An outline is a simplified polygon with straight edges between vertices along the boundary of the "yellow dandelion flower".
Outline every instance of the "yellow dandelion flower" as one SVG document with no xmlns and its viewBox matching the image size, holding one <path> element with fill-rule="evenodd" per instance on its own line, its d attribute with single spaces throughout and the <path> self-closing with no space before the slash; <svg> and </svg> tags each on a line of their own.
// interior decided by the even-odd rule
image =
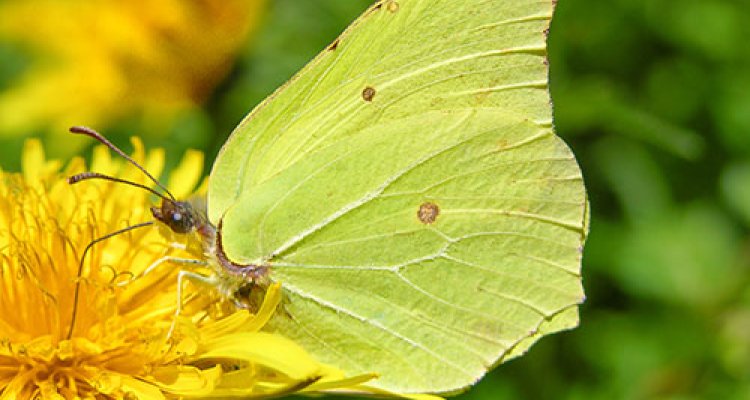
<svg viewBox="0 0 750 400">
<path fill-rule="evenodd" d="M 229 70 L 236 55 L 261 16 L 265 0 L 239 0 L 85 1 L 27 0 L 0 2 L 0 39 L 29 50 L 31 64 L 0 95 L 0 134 L 13 135 L 46 129 L 51 133 L 62 132 L 75 122 L 83 121 L 95 125 L 103 125 L 118 118 L 141 116 L 154 128 L 167 128 L 162 125 L 179 111 L 193 108 L 208 96 Z M 76 151 L 69 141 L 84 142 L 63 135 L 51 135 L 47 143 L 57 151 Z"/>
<path fill-rule="evenodd" d="M 344 391 L 349 392 L 375 392 L 364 385 L 373 375 L 346 378 L 341 370 L 315 362 L 301 347 L 279 335 L 261 331 L 281 300 L 279 286 L 270 286 L 255 313 L 237 309 L 212 290 L 185 282 L 180 317 L 175 319 L 177 303 L 176 275 L 180 267 L 169 263 L 157 264 L 164 256 L 190 257 L 158 229 L 143 227 L 95 243 L 79 265 L 84 249 L 94 239 L 127 226 L 151 219 L 149 192 L 109 181 L 95 180 L 71 187 L 64 177 L 85 171 L 83 159 L 74 159 L 65 169 L 60 162 L 47 160 L 38 141 L 28 141 L 23 153 L 23 173 L 0 172 L 0 255 L 0 399 L 65 398 L 146 399 L 220 397 L 264 397 L 294 392 Z M 175 195 L 186 196 L 200 179 L 203 155 L 196 152 L 188 153 L 167 184 Z M 91 169 L 148 186 L 140 172 L 111 157 L 105 148 L 97 148 L 93 158 Z M 134 158 L 156 175 L 163 169 L 163 151 L 145 152 L 140 141 L 134 140 Z M 74 296 L 76 285 L 80 283 L 80 297 L 76 303 Z M 174 334 L 170 335 L 174 321 L 178 321 Z"/>
</svg>

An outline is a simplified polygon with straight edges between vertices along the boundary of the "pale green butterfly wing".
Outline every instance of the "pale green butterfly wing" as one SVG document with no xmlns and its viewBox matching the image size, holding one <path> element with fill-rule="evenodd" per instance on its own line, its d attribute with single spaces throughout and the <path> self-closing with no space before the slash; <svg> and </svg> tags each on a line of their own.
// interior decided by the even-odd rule
<svg viewBox="0 0 750 400">
<path fill-rule="evenodd" d="M 402 392 L 448 392 L 475 383 L 493 364 L 523 353 L 539 336 L 577 325 L 577 306 L 583 299 L 579 270 L 586 202 L 580 171 L 569 149 L 553 134 L 546 73 L 544 32 L 552 12 L 552 1 L 468 1 L 402 0 L 377 3 L 297 76 L 249 115 L 231 136 L 213 167 L 209 190 L 209 211 L 212 222 L 222 221 L 223 247 L 233 261 L 270 264 L 272 280 L 282 282 L 287 297 L 283 309 L 269 326 L 300 342 L 320 360 L 337 366 L 352 374 L 375 371 L 381 374 L 376 386 Z"/>
<path fill-rule="evenodd" d="M 534 121 L 551 123 L 551 113 L 547 84 L 544 30 L 548 27 L 553 1 L 401 1 L 379 2 L 354 23 L 347 31 L 288 83 L 253 111 L 240 125 L 223 148 L 212 172 L 209 218 L 216 222 L 246 187 L 265 181 L 306 155 L 348 135 L 354 134 L 378 120 L 395 119 L 428 110 L 485 107 L 493 107 L 514 111 Z M 372 102 L 364 102 L 361 93 L 369 85 L 377 90 Z"/>
</svg>

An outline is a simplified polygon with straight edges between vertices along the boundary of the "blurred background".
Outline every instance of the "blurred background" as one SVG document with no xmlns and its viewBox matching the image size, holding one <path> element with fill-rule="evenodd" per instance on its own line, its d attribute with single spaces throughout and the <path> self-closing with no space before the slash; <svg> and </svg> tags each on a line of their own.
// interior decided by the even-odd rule
<svg viewBox="0 0 750 400">
<path fill-rule="evenodd" d="M 585 252 L 583 277 L 589 300 L 583 305 L 579 329 L 542 339 L 526 356 L 500 366 L 460 399 L 750 399 L 750 131 L 750 2 L 746 0 L 559 0 L 550 38 L 551 84 L 558 133 L 570 144 L 582 165 L 592 205 L 591 236 Z M 66 158 L 86 151 L 92 144 L 66 134 L 69 125 L 84 124 L 97 128 L 128 150 L 128 136 L 141 135 L 149 146 L 165 147 L 174 163 L 186 148 L 202 148 L 211 161 L 233 127 L 249 110 L 308 61 L 372 2 L 368 0 L 166 0 L 162 1 L 0 0 L 0 164 L 4 170 L 18 170 L 21 145 L 26 136 L 44 137 L 49 155 Z"/>
</svg>

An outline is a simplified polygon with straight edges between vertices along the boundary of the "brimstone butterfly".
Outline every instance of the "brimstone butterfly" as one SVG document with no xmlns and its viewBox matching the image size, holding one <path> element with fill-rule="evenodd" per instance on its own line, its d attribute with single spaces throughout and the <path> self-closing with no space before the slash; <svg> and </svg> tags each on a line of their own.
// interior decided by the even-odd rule
<svg viewBox="0 0 750 400">
<path fill-rule="evenodd" d="M 237 277 L 223 292 L 229 295 L 245 281 L 281 282 L 284 293 L 283 309 L 266 328 L 292 338 L 320 360 L 352 374 L 377 372 L 376 387 L 399 392 L 452 392 L 475 383 L 492 366 L 522 354 L 542 335 L 574 327 L 578 324 L 577 308 L 584 298 L 580 274 L 581 249 L 586 235 L 587 200 L 580 171 L 568 147 L 554 133 L 548 88 L 545 39 L 555 1 L 551 0 L 379 0 L 297 75 L 251 112 L 232 134 L 213 165 L 209 181 L 208 218 L 216 233 L 206 234 L 220 276 Z M 173 218 L 155 210 L 155 217 L 162 220 Z"/>
</svg>

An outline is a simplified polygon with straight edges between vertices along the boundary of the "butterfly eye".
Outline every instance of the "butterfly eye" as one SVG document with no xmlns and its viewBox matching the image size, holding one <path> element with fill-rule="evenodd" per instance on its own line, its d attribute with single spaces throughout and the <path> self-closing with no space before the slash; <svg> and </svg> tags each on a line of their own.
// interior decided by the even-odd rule
<svg viewBox="0 0 750 400">
<path fill-rule="evenodd" d="M 175 207 L 177 209 L 170 210 L 168 226 L 175 232 L 178 233 L 188 233 L 195 227 L 194 220 L 191 213 L 191 209 L 183 209 L 184 205 L 180 204 L 179 206 Z"/>
<path fill-rule="evenodd" d="M 167 200 L 162 203 L 161 207 L 152 207 L 151 212 L 156 219 L 167 225 L 170 229 L 176 233 L 181 234 L 187 233 L 196 228 L 196 222 L 197 220 L 194 215 L 195 212 L 189 204 L 182 202 L 176 202 Z"/>
</svg>

